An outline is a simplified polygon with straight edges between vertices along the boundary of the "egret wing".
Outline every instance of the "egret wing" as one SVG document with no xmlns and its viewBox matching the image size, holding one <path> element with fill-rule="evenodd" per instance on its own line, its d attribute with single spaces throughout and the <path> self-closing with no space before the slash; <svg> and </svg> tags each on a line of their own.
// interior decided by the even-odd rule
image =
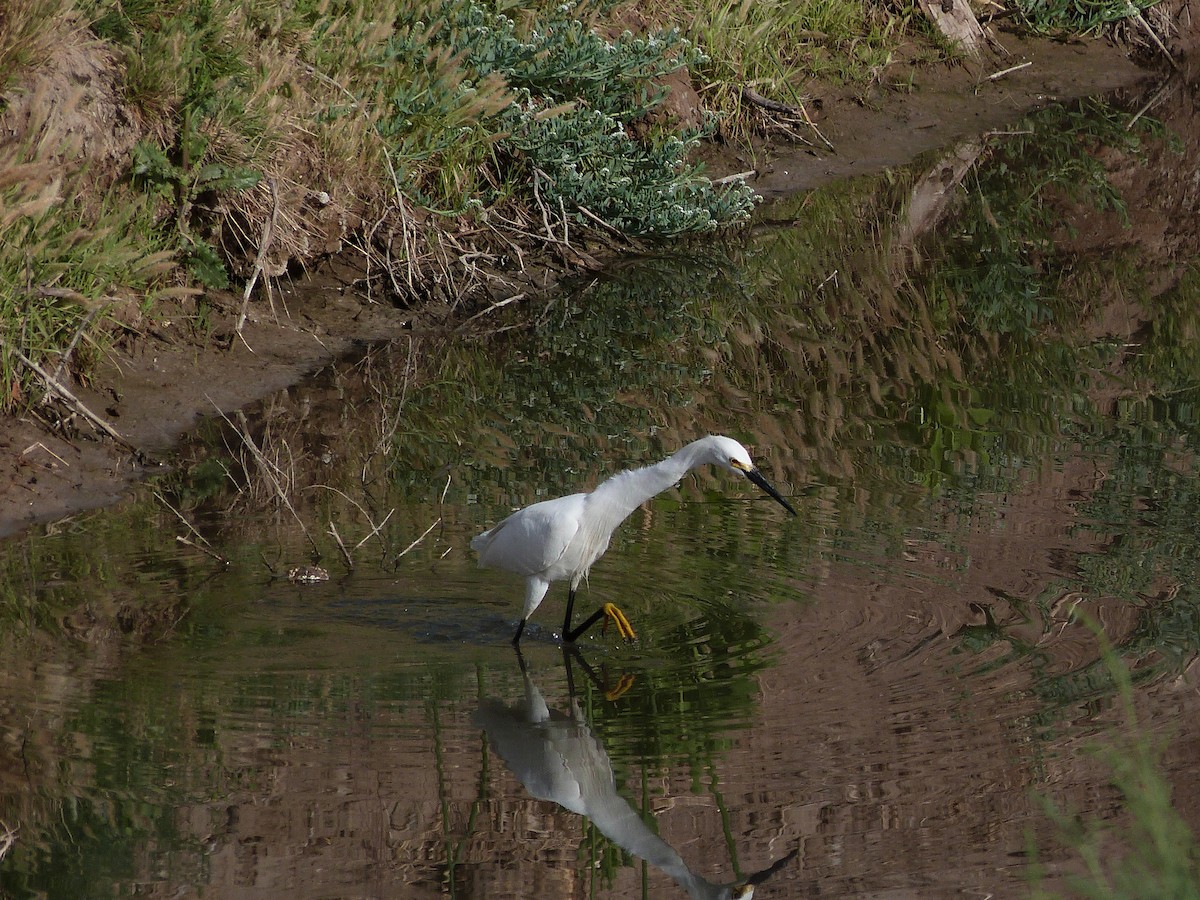
<svg viewBox="0 0 1200 900">
<path fill-rule="evenodd" d="M 581 493 L 536 503 L 509 516 L 490 530 L 472 539 L 472 547 L 479 555 L 481 565 L 501 569 L 525 576 L 541 573 L 561 559 L 578 531 L 586 494 Z"/>
</svg>

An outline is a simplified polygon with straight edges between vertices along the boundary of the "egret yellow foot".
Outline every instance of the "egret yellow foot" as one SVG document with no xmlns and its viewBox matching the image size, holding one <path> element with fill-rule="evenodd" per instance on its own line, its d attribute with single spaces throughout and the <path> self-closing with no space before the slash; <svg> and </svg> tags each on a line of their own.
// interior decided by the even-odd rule
<svg viewBox="0 0 1200 900">
<path fill-rule="evenodd" d="M 603 610 L 606 620 L 603 626 L 603 631 L 607 631 L 608 621 L 612 621 L 618 632 L 621 636 L 627 640 L 632 640 L 636 639 L 636 634 L 625 614 L 620 609 L 610 602 L 603 605 Z"/>
</svg>

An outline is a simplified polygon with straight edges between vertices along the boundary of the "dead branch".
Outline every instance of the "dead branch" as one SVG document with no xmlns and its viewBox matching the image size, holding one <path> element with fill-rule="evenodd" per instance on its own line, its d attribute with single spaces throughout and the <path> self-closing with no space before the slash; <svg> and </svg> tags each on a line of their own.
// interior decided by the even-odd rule
<svg viewBox="0 0 1200 900">
<path fill-rule="evenodd" d="M 1173 69 L 1177 72 L 1180 68 L 1161 39 L 1140 11 L 1131 3 L 1127 2 L 1127 13 L 1136 20 L 1138 24 L 1165 57 Z"/>
<path fill-rule="evenodd" d="M 426 536 L 434 530 L 443 520 L 439 517 L 418 538 L 411 543 L 395 557 L 394 562 L 398 562 L 401 558 L 423 541 Z"/>
<path fill-rule="evenodd" d="M 748 86 L 743 86 L 742 91 L 742 97 L 747 101 L 770 111 L 784 113 L 791 115 L 800 115 L 800 109 L 788 105 L 780 102 L 769 99 L 758 93 Z"/>
<path fill-rule="evenodd" d="M 12 347 L 0 337 L 0 349 L 4 349 L 11 353 L 34 374 L 40 379 L 47 389 L 56 394 L 72 409 L 121 445 L 134 452 L 141 452 L 134 445 L 120 434 L 111 424 L 94 413 L 67 388 L 52 375 L 23 353 L 19 348 Z"/>
<path fill-rule="evenodd" d="M 268 177 L 265 181 L 271 193 L 272 199 L 272 212 L 264 227 L 251 276 L 246 285 L 243 294 L 243 299 L 241 311 L 235 330 L 238 336 L 246 346 L 250 349 L 242 334 L 248 315 L 248 306 L 251 294 L 264 268 L 267 253 L 272 240 L 280 210 L 279 194 L 273 179 Z"/>
<path fill-rule="evenodd" d="M 224 565 L 229 565 L 229 561 L 209 548 L 210 544 L 181 512 L 170 504 L 161 494 L 156 491 L 152 495 L 177 517 L 184 525 L 204 546 L 199 545 L 184 536 L 177 536 L 176 541 L 199 550 Z"/>
<path fill-rule="evenodd" d="M 352 558 L 334 524 L 331 520 L 328 527 L 328 532 L 335 540 L 343 557 L 345 563 L 348 570 L 353 570 L 354 566 Z"/>
<path fill-rule="evenodd" d="M 199 551 L 225 566 L 229 566 L 229 561 L 219 554 L 191 540 L 187 537 L 183 535 L 176 535 L 176 541 Z"/>
</svg>

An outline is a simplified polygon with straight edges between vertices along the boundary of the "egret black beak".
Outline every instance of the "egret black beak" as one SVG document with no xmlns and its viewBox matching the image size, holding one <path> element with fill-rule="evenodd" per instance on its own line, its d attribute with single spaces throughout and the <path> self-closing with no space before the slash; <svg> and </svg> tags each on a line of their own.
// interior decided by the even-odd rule
<svg viewBox="0 0 1200 900">
<path fill-rule="evenodd" d="M 741 469 L 748 479 L 769 495 L 784 507 L 787 511 L 793 515 L 797 515 L 796 511 L 786 499 L 767 480 L 756 467 L 747 469 Z"/>
</svg>

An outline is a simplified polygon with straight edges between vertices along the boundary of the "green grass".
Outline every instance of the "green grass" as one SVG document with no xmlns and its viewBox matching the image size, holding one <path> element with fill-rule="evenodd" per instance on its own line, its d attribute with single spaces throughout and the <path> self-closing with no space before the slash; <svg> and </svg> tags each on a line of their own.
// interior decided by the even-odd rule
<svg viewBox="0 0 1200 900">
<path fill-rule="evenodd" d="M 104 333 L 94 327 L 109 306 L 127 300 L 140 304 L 162 287 L 161 280 L 168 267 L 168 258 L 157 241 L 149 205 L 136 194 L 119 188 L 90 210 L 79 200 L 84 174 L 80 169 L 63 180 L 61 171 L 39 152 L 47 143 L 66 155 L 77 151 L 77 144 L 48 120 L 35 121 L 27 141 L 0 149 L 0 373 L 5 392 L 0 398 L 0 412 L 18 408 L 42 393 L 44 386 L 20 355 L 36 362 L 51 362 L 66 374 L 83 368 L 104 342 Z"/>
<path fill-rule="evenodd" d="M 882 80 L 898 46 L 921 35 L 931 59 L 941 55 L 939 44 L 923 21 L 903 4 L 890 8 L 880 4 L 843 3 L 838 0 L 765 0 L 683 0 L 681 13 L 686 35 L 705 51 L 707 60 L 696 69 L 696 80 L 705 103 L 724 112 L 724 131 L 735 142 L 743 141 L 762 123 L 763 111 L 743 99 L 743 88 L 749 88 L 769 99 L 797 108 L 806 104 L 805 90 L 816 82 L 829 82 L 862 90 Z"/>
<path fill-rule="evenodd" d="M 1172 802 L 1172 787 L 1160 769 L 1161 752 L 1155 741 L 1141 730 L 1133 701 L 1131 673 L 1108 642 L 1099 625 L 1093 623 L 1124 719 L 1125 735 L 1094 749 L 1111 771 L 1111 782 L 1123 794 L 1125 819 L 1120 825 L 1082 820 L 1068 810 L 1059 809 L 1047 800 L 1043 802 L 1061 841 L 1076 851 L 1084 863 L 1086 875 L 1069 878 L 1066 895 L 1041 888 L 1044 873 L 1035 864 L 1033 896 L 1039 900 L 1065 897 L 1083 897 L 1098 900 L 1189 900 L 1200 895 L 1200 844 Z"/>
<path fill-rule="evenodd" d="M 1064 32 L 1080 34 L 1092 34 L 1144 12 L 1157 4 L 1158 0 L 1014 0 L 1012 6 L 1029 27 L 1040 32 Z"/>
</svg>

